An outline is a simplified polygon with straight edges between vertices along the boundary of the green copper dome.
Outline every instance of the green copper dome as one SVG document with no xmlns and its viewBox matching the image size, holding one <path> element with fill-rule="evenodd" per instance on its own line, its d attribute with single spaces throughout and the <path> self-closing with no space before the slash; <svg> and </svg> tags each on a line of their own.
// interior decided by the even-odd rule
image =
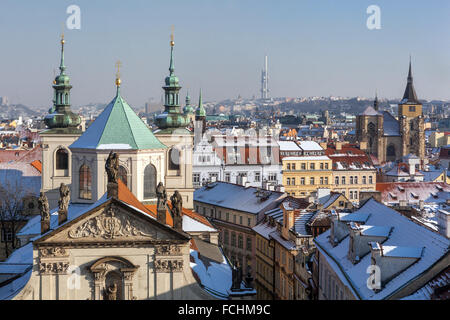
<svg viewBox="0 0 450 320">
<path fill-rule="evenodd" d="M 193 106 L 190 105 L 190 98 L 189 94 L 187 94 L 186 99 L 186 104 L 184 108 L 183 109 L 183 113 L 186 114 L 193 114 L 195 111 L 193 107 Z"/>
</svg>

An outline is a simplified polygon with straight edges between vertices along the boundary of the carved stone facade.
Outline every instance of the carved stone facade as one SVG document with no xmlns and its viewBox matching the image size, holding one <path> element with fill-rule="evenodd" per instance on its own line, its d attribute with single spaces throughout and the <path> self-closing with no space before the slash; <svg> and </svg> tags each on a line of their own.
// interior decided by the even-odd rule
<svg viewBox="0 0 450 320">
<path fill-rule="evenodd" d="M 71 229 L 68 233 L 69 238 L 73 239 L 90 237 L 93 238 L 113 239 L 139 236 L 151 238 L 154 238 L 154 235 L 142 231 L 138 226 L 139 222 L 135 220 L 129 220 L 119 213 L 119 209 L 115 206 L 111 206 L 106 210 L 103 213 L 88 220 L 74 229 Z"/>
<path fill-rule="evenodd" d="M 181 259 L 159 259 L 155 260 L 155 271 L 158 272 L 182 272 L 183 270 L 183 260 Z"/>
<path fill-rule="evenodd" d="M 30 278 L 22 293 L 17 295 L 17 299 L 62 300 L 85 300 L 184 299 L 209 299 L 213 298 L 200 288 L 190 269 L 190 250 L 189 237 L 157 222 L 154 218 L 147 217 L 112 198 L 106 202 L 49 232 L 34 242 L 33 257 L 34 264 Z"/>
</svg>

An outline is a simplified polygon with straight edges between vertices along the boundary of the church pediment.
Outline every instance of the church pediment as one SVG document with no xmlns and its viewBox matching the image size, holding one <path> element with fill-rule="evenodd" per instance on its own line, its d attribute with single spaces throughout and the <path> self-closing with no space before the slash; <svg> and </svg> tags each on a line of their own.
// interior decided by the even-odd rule
<svg viewBox="0 0 450 320">
<path fill-rule="evenodd" d="M 106 204 L 89 211 L 72 221 L 62 226 L 35 242 L 37 244 L 57 243 L 62 244 L 67 243 L 72 245 L 81 244 L 91 244 L 100 243 L 104 245 L 108 243 L 115 244 L 119 243 L 142 242 L 147 242 L 151 243 L 178 240 L 183 240 L 187 242 L 188 238 L 167 226 L 162 225 L 153 219 L 145 216 L 141 213 L 117 201 L 108 201 Z"/>
</svg>

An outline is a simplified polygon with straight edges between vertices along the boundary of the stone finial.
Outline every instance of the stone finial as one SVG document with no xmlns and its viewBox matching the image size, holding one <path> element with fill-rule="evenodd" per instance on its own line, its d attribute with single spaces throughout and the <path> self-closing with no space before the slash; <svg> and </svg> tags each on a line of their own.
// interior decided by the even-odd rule
<svg viewBox="0 0 450 320">
<path fill-rule="evenodd" d="M 40 192 L 40 196 L 38 199 L 38 205 L 41 217 L 41 234 L 43 234 L 49 230 L 50 228 L 50 218 L 49 205 L 48 200 L 44 193 L 45 192 Z"/>
<path fill-rule="evenodd" d="M 60 197 L 58 203 L 59 208 L 58 211 L 58 223 L 59 225 L 67 221 L 68 213 L 68 209 L 70 198 L 70 188 L 62 182 L 59 189 Z"/>
</svg>

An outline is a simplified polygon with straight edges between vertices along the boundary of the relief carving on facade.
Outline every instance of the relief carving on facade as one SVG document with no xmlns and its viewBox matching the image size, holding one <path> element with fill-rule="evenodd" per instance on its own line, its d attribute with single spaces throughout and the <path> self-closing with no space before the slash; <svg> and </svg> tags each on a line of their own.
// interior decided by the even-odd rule
<svg viewBox="0 0 450 320">
<path fill-rule="evenodd" d="M 96 238 L 100 237 L 106 239 L 115 239 L 121 237 L 127 237 L 140 236 L 153 238 L 153 235 L 144 232 L 138 227 L 138 221 L 126 219 L 117 215 L 118 211 L 118 208 L 111 206 L 101 214 L 88 220 L 76 228 L 69 231 L 67 235 L 71 238 L 79 238 L 92 237 Z"/>
<path fill-rule="evenodd" d="M 69 252 L 66 249 L 58 247 L 52 247 L 48 248 L 44 248 L 40 249 L 40 256 L 43 257 L 47 258 L 48 257 L 67 257 L 69 256 Z"/>
<path fill-rule="evenodd" d="M 181 254 L 181 250 L 179 246 L 171 244 L 167 244 L 169 245 L 164 245 L 156 246 L 155 249 L 155 253 L 158 255 L 179 255 Z"/>
<path fill-rule="evenodd" d="M 59 261 L 61 262 L 40 262 L 39 266 L 39 270 L 40 274 L 66 274 L 69 267 L 69 263 L 67 262 L 63 262 Z"/>
<path fill-rule="evenodd" d="M 181 259 L 159 259 L 155 260 L 155 271 L 158 272 L 182 272 L 183 268 L 183 260 Z"/>
</svg>

